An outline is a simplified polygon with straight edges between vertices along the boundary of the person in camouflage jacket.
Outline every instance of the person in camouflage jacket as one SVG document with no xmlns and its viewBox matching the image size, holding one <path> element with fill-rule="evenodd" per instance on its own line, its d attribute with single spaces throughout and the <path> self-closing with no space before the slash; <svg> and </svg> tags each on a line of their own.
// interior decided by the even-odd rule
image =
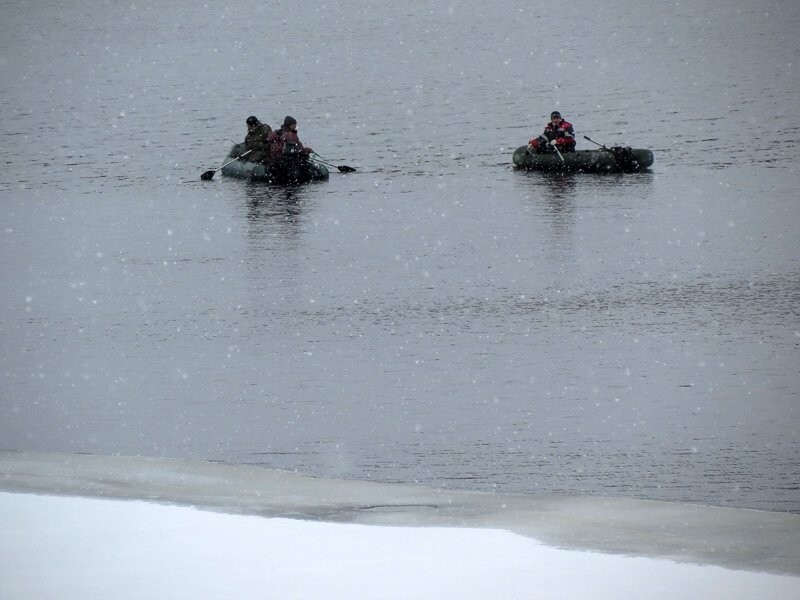
<svg viewBox="0 0 800 600">
<path fill-rule="evenodd" d="M 249 116 L 246 121 L 247 127 L 247 134 L 244 141 L 245 149 L 251 151 L 245 159 L 249 162 L 265 162 L 269 160 L 270 156 L 270 145 L 268 139 L 272 131 L 270 126 L 260 122 L 258 118 L 254 116 Z"/>
</svg>

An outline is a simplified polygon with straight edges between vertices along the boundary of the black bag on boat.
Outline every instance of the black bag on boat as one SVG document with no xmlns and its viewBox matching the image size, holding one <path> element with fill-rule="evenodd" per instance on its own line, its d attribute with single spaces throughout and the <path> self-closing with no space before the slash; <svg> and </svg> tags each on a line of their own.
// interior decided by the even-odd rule
<svg viewBox="0 0 800 600">
<path fill-rule="evenodd" d="M 638 162 L 633 151 L 630 147 L 621 147 L 620 146 L 608 148 L 621 168 L 624 170 L 634 169 L 638 167 Z"/>
</svg>

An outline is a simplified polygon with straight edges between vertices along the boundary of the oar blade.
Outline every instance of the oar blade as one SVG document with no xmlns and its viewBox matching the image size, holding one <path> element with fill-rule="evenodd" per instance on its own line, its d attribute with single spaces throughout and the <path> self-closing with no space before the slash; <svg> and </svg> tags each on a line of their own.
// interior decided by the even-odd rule
<svg viewBox="0 0 800 600">
<path fill-rule="evenodd" d="M 214 175 L 217 172 L 213 170 L 209 170 L 201 174 L 201 180 L 205 181 L 212 180 Z"/>
<path fill-rule="evenodd" d="M 348 166 L 346 165 L 341 165 L 336 168 L 341 172 L 345 173 L 356 172 L 356 169 Z"/>
</svg>

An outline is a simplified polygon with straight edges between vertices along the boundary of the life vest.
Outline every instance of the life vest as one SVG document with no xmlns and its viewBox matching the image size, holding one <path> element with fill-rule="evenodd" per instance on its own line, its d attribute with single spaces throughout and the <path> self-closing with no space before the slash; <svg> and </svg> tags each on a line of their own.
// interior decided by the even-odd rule
<svg viewBox="0 0 800 600">
<path fill-rule="evenodd" d="M 563 144 L 575 145 L 575 140 L 573 132 L 574 128 L 569 122 L 562 120 L 558 127 L 554 127 L 552 123 L 548 123 L 545 128 L 545 133 L 548 139 L 563 139 L 562 145 Z"/>
</svg>

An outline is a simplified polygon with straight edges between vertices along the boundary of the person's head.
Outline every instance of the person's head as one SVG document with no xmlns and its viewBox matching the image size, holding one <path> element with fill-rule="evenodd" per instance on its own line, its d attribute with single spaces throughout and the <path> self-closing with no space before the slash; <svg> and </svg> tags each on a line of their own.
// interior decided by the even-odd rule
<svg viewBox="0 0 800 600">
<path fill-rule="evenodd" d="M 561 114 L 559 111 L 552 111 L 550 117 L 552 123 L 556 124 L 560 123 L 562 119 Z"/>
<path fill-rule="evenodd" d="M 260 123 L 257 117 L 255 116 L 250 116 L 246 119 L 246 123 L 249 130 L 259 125 Z"/>
<path fill-rule="evenodd" d="M 283 127 L 289 129 L 296 129 L 297 121 L 292 117 L 287 115 L 284 120 L 283 123 Z"/>
</svg>

